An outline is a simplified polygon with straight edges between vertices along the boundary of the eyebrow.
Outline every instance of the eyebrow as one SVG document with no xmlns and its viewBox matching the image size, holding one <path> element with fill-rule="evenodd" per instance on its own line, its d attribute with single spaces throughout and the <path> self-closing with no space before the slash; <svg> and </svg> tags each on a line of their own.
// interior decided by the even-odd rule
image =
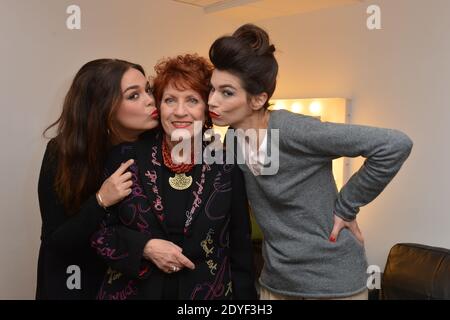
<svg viewBox="0 0 450 320">
<path fill-rule="evenodd" d="M 124 95 L 127 91 L 135 89 L 139 89 L 140 87 L 140 85 L 133 85 L 129 87 L 123 92 Z M 145 85 L 146 90 L 147 88 L 151 88 L 150 84 L 148 81 Z"/>
<path fill-rule="evenodd" d="M 122 93 L 124 94 L 128 91 L 130 90 L 137 89 L 141 86 L 138 85 L 134 85 L 129 87 Z"/>
<path fill-rule="evenodd" d="M 181 98 L 189 98 L 202 99 L 200 95 L 198 94 L 190 94 Z M 167 97 L 174 98 L 178 98 L 176 94 L 168 93 L 164 93 L 162 97 L 165 98 L 169 98 Z"/>
<path fill-rule="evenodd" d="M 232 89 L 237 90 L 237 88 L 230 84 L 226 84 L 219 86 L 219 89 L 231 88 Z M 212 87 L 212 84 L 211 85 Z"/>
</svg>

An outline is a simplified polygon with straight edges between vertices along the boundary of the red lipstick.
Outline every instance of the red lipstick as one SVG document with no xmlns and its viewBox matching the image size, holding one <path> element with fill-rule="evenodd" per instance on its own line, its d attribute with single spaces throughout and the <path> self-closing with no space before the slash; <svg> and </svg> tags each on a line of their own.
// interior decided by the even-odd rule
<svg viewBox="0 0 450 320">
<path fill-rule="evenodd" d="M 151 113 L 151 117 L 154 119 L 158 119 L 159 118 L 159 114 L 158 110 L 156 110 Z"/>
<path fill-rule="evenodd" d="M 220 114 L 219 116 L 217 113 L 210 111 L 209 110 L 209 114 L 211 118 L 220 118 Z"/>
</svg>

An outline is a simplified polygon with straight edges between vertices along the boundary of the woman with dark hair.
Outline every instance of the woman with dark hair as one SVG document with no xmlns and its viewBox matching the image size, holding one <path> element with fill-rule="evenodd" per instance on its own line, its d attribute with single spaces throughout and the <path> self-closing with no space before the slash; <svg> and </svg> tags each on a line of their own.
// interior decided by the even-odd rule
<svg viewBox="0 0 450 320">
<path fill-rule="evenodd" d="M 155 68 L 154 90 L 163 130 L 153 132 L 133 144 L 122 144 L 115 148 L 109 158 L 107 167 L 113 172 L 125 159 L 132 158 L 137 160 L 131 167 L 133 192 L 113 208 L 103 228 L 93 236 L 92 245 L 109 266 L 99 293 L 98 299 L 172 299 L 195 300 L 228 299 L 256 299 L 247 199 L 242 174 L 237 166 L 217 163 L 207 164 L 203 161 L 194 161 L 199 154 L 201 159 L 205 145 L 196 150 L 195 145 L 196 139 L 203 141 L 205 130 L 211 127 L 206 102 L 208 95 L 212 67 L 207 60 L 196 55 L 184 55 L 161 60 Z M 188 142 L 186 148 L 178 148 L 180 135 Z M 129 231 L 119 232 L 121 227 Z"/>
<path fill-rule="evenodd" d="M 355 219 L 360 207 L 367 204 L 377 197 L 396 174 L 409 155 L 412 147 L 412 141 L 404 134 L 395 130 L 370 127 L 322 122 L 315 118 L 283 111 L 268 111 L 269 101 L 275 89 L 278 65 L 274 56 L 275 48 L 270 42 L 268 34 L 257 26 L 249 24 L 238 28 L 232 36 L 225 36 L 216 40 L 210 48 L 210 58 L 215 67 L 211 80 L 212 88 L 209 99 L 209 110 L 214 124 L 221 126 L 229 125 L 234 129 L 259 129 L 255 146 L 242 142 L 239 150 L 244 149 L 245 164 L 239 165 L 243 172 L 250 203 L 256 219 L 263 232 L 263 255 L 265 262 L 259 281 L 261 285 L 261 299 L 297 299 L 312 298 L 367 299 L 367 265 L 362 236 Z M 343 156 L 352 157 L 363 156 L 367 160 L 338 193 L 332 172 L 332 160 Z M 267 158 L 278 151 L 278 170 L 275 174 L 267 170 Z"/>
<path fill-rule="evenodd" d="M 44 134 L 51 128 L 57 126 L 56 137 L 50 140 L 47 146 L 41 168 L 38 186 L 39 201 L 42 219 L 41 245 L 39 255 L 36 299 L 93 299 L 101 283 L 101 278 L 105 268 L 102 262 L 90 247 L 89 239 L 98 228 L 105 215 L 105 208 L 117 203 L 131 192 L 131 173 L 125 171 L 132 163 L 134 159 L 128 159 L 105 181 L 104 168 L 106 157 L 112 146 L 124 141 L 135 141 L 141 133 L 158 125 L 158 115 L 150 88 L 143 69 L 140 65 L 120 60 L 102 59 L 89 62 L 78 71 L 66 96 L 60 118 L 46 130 Z"/>
</svg>

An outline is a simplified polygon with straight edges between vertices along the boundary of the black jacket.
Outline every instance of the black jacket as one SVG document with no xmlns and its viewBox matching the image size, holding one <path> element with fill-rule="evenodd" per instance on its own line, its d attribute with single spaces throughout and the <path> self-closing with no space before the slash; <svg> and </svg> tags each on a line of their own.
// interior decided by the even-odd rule
<svg viewBox="0 0 450 320">
<path fill-rule="evenodd" d="M 250 225 L 247 198 L 242 174 L 236 165 L 200 164 L 194 167 L 193 180 L 186 209 L 186 219 L 182 246 L 183 254 L 195 264 L 195 270 L 183 269 L 179 273 L 178 298 L 187 300 L 232 299 L 256 299 Z M 102 229 L 94 235 L 92 244 L 110 267 L 105 276 L 98 298 L 103 299 L 161 299 L 166 274 L 149 261 L 143 258 L 143 248 L 150 239 L 170 239 L 165 222 L 165 196 L 161 193 L 162 161 L 161 147 L 162 133 L 157 131 L 132 144 L 122 144 L 113 150 L 108 161 L 109 172 L 113 172 L 120 164 L 132 158 L 136 162 L 130 167 L 133 174 L 133 192 L 112 210 Z M 118 232 L 120 226 L 128 228 L 129 232 Z"/>
<path fill-rule="evenodd" d="M 94 195 L 84 202 L 79 212 L 69 217 L 56 193 L 54 186 L 57 164 L 57 160 L 53 151 L 56 143 L 52 140 L 47 145 L 41 168 L 38 185 L 38 192 L 40 209 L 42 220 L 41 242 L 38 261 L 36 299 L 94 299 L 102 280 L 106 267 L 102 260 L 97 256 L 90 246 L 89 240 L 92 235 L 99 227 L 105 216 L 105 212 L 98 204 Z M 80 274 L 80 289 L 74 288 L 76 274 Z M 80 272 L 68 267 L 76 266 Z M 69 279 L 69 287 L 67 284 Z"/>
</svg>

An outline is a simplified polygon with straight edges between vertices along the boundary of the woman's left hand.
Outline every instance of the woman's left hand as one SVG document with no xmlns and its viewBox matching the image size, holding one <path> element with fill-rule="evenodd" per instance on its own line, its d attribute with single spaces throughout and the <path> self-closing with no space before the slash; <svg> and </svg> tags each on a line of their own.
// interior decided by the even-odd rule
<svg viewBox="0 0 450 320">
<path fill-rule="evenodd" d="M 356 219 L 352 221 L 348 222 L 336 215 L 334 215 L 334 224 L 329 240 L 331 242 L 336 242 L 338 238 L 339 234 L 342 229 L 347 228 L 353 233 L 356 238 L 361 244 L 362 245 L 364 245 L 364 239 L 357 223 Z"/>
<path fill-rule="evenodd" d="M 177 272 L 186 267 L 192 270 L 195 269 L 195 265 L 184 255 L 182 253 L 183 249 L 172 242 L 166 240 L 160 239 L 152 239 L 147 242 L 144 248 L 143 253 L 143 257 L 152 262 L 161 270 L 167 273 Z"/>
</svg>

